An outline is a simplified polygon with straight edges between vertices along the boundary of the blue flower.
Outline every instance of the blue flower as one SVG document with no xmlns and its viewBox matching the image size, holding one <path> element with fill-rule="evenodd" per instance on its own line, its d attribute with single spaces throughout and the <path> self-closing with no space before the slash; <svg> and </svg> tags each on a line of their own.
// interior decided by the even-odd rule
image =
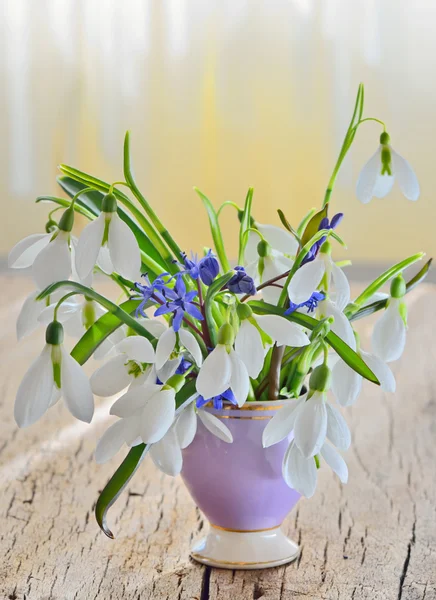
<svg viewBox="0 0 436 600">
<path fill-rule="evenodd" d="M 331 221 L 329 221 L 328 217 L 324 217 L 319 224 L 318 231 L 325 229 L 329 230 L 334 229 L 339 225 L 343 218 L 343 213 L 338 213 L 332 217 Z M 302 262 L 302 265 L 307 263 L 313 261 L 317 255 L 323 243 L 325 242 L 326 238 L 324 235 L 319 241 L 315 242 Z"/>
<path fill-rule="evenodd" d="M 193 303 L 193 299 L 197 296 L 197 290 L 186 292 L 186 287 L 181 273 L 175 274 L 176 282 L 174 288 L 164 287 L 162 291 L 165 303 L 156 310 L 153 316 L 158 316 L 164 314 L 174 313 L 173 324 L 174 331 L 179 331 L 185 312 L 199 320 L 203 320 L 203 316 L 197 306 Z"/>
<path fill-rule="evenodd" d="M 175 373 L 175 374 L 182 375 L 191 367 L 192 363 L 186 359 L 184 358 L 182 358 L 182 359 Z"/>
<path fill-rule="evenodd" d="M 314 312 L 318 305 L 318 303 L 325 299 L 325 293 L 314 291 L 310 298 L 303 303 L 297 304 L 290 302 L 290 307 L 286 310 L 284 314 L 287 315 L 295 312 L 298 308 L 307 307 L 307 313 Z"/>
<path fill-rule="evenodd" d="M 186 253 L 182 253 L 182 257 L 183 263 L 177 263 L 184 269 L 180 272 L 183 274 L 189 274 L 194 280 L 201 279 L 205 285 L 210 286 L 215 278 L 218 274 L 220 269 L 218 261 L 212 253 L 212 250 L 209 249 L 208 253 L 198 261 L 198 257 L 191 252 L 191 258 L 187 257 Z"/>
<path fill-rule="evenodd" d="M 229 291 L 237 294 L 254 295 L 257 293 L 253 278 L 248 275 L 245 271 L 244 267 L 240 266 L 236 266 L 235 268 L 236 274 L 228 281 L 228 287 Z"/>
<path fill-rule="evenodd" d="M 165 288 L 165 283 L 163 278 L 169 275 L 168 273 L 163 273 L 151 283 L 147 273 L 142 275 L 146 283 L 145 285 L 137 282 L 134 285 L 135 289 L 139 292 L 139 296 L 133 296 L 133 299 L 142 300 L 135 312 L 136 318 L 140 315 L 143 317 L 148 317 L 144 312 L 145 307 L 150 300 L 157 302 L 156 298 L 159 297 L 161 300 L 161 293 Z"/>
<path fill-rule="evenodd" d="M 191 258 L 188 258 L 186 253 L 184 252 L 181 253 L 183 263 L 178 263 L 176 260 L 172 261 L 178 264 L 183 268 L 182 274 L 189 274 L 194 280 L 198 279 L 199 275 L 199 265 L 198 256 L 191 251 Z"/>
<path fill-rule="evenodd" d="M 211 401 L 213 402 L 213 408 L 214 408 L 219 410 L 223 408 L 223 404 L 224 400 L 228 401 L 233 405 L 237 406 L 237 402 L 230 388 L 228 390 L 217 396 L 213 398 L 206 399 L 202 396 L 199 396 L 196 401 L 197 408 L 201 408 Z"/>
</svg>

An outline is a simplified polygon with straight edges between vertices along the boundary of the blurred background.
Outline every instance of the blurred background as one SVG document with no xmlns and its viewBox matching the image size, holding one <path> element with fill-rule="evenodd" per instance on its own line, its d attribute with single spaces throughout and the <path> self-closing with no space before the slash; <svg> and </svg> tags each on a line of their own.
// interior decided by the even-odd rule
<svg viewBox="0 0 436 600">
<path fill-rule="evenodd" d="M 397 187 L 388 197 L 363 207 L 356 199 L 354 189 L 359 170 L 378 145 L 380 127 L 374 123 L 363 124 L 345 164 L 332 199 L 332 212 L 345 212 L 341 233 L 349 245 L 348 255 L 359 266 L 383 265 L 420 250 L 435 254 L 434 156 L 436 87 L 433 78 L 436 71 L 435 2 L 428 0 L 330 0 L 323 2 L 312 0 L 122 0 L 2 0 L 0 26 L 1 61 L 0 134 L 1 235 L 0 256 L 4 262 L 8 249 L 21 238 L 44 227 L 48 206 L 33 204 L 37 194 L 62 194 L 56 184 L 57 166 L 62 161 L 110 182 L 122 178 L 122 145 L 125 131 L 130 128 L 136 177 L 143 192 L 184 249 L 200 250 L 211 242 L 206 216 L 192 186 L 197 185 L 217 206 L 228 199 L 242 205 L 248 186 L 255 188 L 253 213 L 258 221 L 278 223 L 276 208 L 282 208 L 295 226 L 309 208 L 319 206 L 350 119 L 359 82 L 366 83 L 365 115 L 385 120 L 394 147 L 412 163 L 423 189 L 418 204 L 403 199 Z M 236 257 L 238 223 L 233 208 L 227 208 L 221 215 L 230 256 Z"/>
</svg>

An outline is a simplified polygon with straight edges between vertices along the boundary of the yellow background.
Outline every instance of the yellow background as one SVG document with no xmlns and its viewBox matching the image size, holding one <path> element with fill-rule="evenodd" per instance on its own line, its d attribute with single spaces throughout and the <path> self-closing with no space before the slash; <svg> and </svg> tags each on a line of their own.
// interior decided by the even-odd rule
<svg viewBox="0 0 436 600">
<path fill-rule="evenodd" d="M 366 115 L 385 119 L 394 147 L 413 164 L 423 191 L 417 204 L 405 200 L 396 187 L 389 197 L 364 206 L 356 200 L 354 189 L 359 169 L 377 147 L 380 128 L 375 124 L 363 124 L 332 198 L 332 212 L 343 211 L 346 216 L 340 231 L 348 244 L 348 256 L 359 263 L 388 262 L 420 250 L 435 254 L 435 202 L 433 195 L 436 167 L 434 155 L 435 125 L 435 2 L 390 0 L 384 2 L 333 0 L 228 1 L 56 0 L 4 0 L 0 25 L 2 43 L 0 117 L 1 256 L 21 237 L 43 229 L 47 208 L 32 202 L 39 194 L 60 194 L 55 182 L 57 163 L 65 162 L 108 181 L 122 179 L 122 146 L 125 129 L 131 129 L 135 172 L 141 189 L 183 248 L 200 250 L 211 242 L 206 215 L 192 187 L 196 184 L 217 206 L 226 199 L 242 204 L 248 186 L 255 187 L 253 214 L 261 222 L 278 223 L 275 208 L 282 208 L 295 226 L 309 208 L 319 206 L 351 115 L 359 81 L 366 83 Z M 225 209 L 222 220 L 229 256 L 236 257 L 238 223 L 233 208 Z"/>
</svg>

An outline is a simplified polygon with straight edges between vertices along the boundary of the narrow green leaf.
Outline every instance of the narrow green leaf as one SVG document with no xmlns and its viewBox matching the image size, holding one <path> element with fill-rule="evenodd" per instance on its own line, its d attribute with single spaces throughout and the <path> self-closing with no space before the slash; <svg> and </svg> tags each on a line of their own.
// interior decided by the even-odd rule
<svg viewBox="0 0 436 600">
<path fill-rule="evenodd" d="M 238 265 L 244 265 L 244 259 L 245 249 L 247 244 L 248 238 L 245 234 L 250 226 L 251 222 L 251 210 L 253 195 L 253 188 L 249 188 L 244 205 L 244 207 L 240 224 L 239 238 L 239 242 Z"/>
<path fill-rule="evenodd" d="M 379 384 L 378 380 L 374 373 L 369 368 L 360 356 L 340 338 L 334 333 L 330 331 L 325 338 L 328 343 L 347 364 L 355 371 L 363 377 L 374 383 Z M 283 315 L 283 309 L 273 305 L 260 301 L 249 301 L 248 303 L 256 314 L 276 314 L 284 317 L 291 321 L 311 330 L 312 330 L 319 324 L 319 320 L 313 318 L 309 316 L 298 312 L 294 312 L 288 315 Z"/>
<path fill-rule="evenodd" d="M 324 208 L 313 215 L 307 224 L 305 228 L 304 232 L 301 237 L 301 245 L 305 246 L 318 231 L 322 220 L 327 217 L 328 211 L 328 203 Z"/>
<path fill-rule="evenodd" d="M 308 223 L 313 216 L 314 216 L 317 211 L 317 209 L 316 208 L 312 208 L 305 216 L 301 221 L 299 224 L 297 228 L 297 232 L 300 239 L 304 232 Z"/>
<path fill-rule="evenodd" d="M 300 245 L 301 245 L 301 240 L 298 234 L 294 229 L 286 217 L 284 213 L 281 209 L 278 209 L 277 211 L 280 219 L 283 225 L 295 238 Z"/>
<path fill-rule="evenodd" d="M 53 196 L 38 196 L 35 201 L 37 203 L 53 203 L 63 207 L 67 208 L 71 205 L 71 201 L 65 198 L 61 198 Z M 77 213 L 82 215 L 89 219 L 94 219 L 96 215 L 84 206 L 76 202 L 74 205 L 74 209 Z"/>
<path fill-rule="evenodd" d="M 221 276 L 215 280 L 209 288 L 205 300 L 205 310 L 206 318 L 209 329 L 213 343 L 216 344 L 216 333 L 214 325 L 213 309 L 215 297 L 236 273 L 232 270 L 227 273 Z"/>
<path fill-rule="evenodd" d="M 421 252 L 411 256 L 391 267 L 383 273 L 362 292 L 355 300 L 353 304 L 357 306 L 360 306 L 366 302 L 387 282 L 408 267 L 423 258 L 425 254 Z"/>
<path fill-rule="evenodd" d="M 132 447 L 126 457 L 108 482 L 103 490 L 100 494 L 95 507 L 95 515 L 98 525 L 109 538 L 114 539 L 114 535 L 107 525 L 107 514 L 109 509 L 115 502 L 127 485 L 137 470 L 142 461 L 150 449 L 150 445 L 141 444 Z M 176 406 L 178 412 L 195 397 L 195 381 L 191 380 L 180 391 L 176 396 Z"/>
<path fill-rule="evenodd" d="M 207 212 L 215 248 L 218 258 L 224 271 L 229 271 L 231 268 L 225 252 L 224 244 L 216 212 L 211 202 L 198 188 L 194 187 L 194 189 L 203 202 Z"/>
</svg>

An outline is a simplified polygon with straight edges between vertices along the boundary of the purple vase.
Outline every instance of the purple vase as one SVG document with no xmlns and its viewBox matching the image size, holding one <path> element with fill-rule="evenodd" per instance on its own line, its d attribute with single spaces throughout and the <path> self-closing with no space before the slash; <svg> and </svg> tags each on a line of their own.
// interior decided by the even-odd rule
<svg viewBox="0 0 436 600">
<path fill-rule="evenodd" d="M 234 443 L 226 443 L 208 431 L 199 419 L 195 439 L 183 452 L 183 463 L 182 478 L 195 502 L 210 522 L 210 530 L 207 536 L 194 546 L 191 553 L 193 558 L 208 565 L 224 568 L 237 568 L 250 569 L 281 565 L 294 560 L 298 555 L 298 546 L 286 537 L 280 528 L 284 519 L 300 498 L 300 494 L 287 486 L 282 477 L 282 459 L 291 439 L 285 440 L 264 450 L 262 444 L 262 434 L 265 426 L 279 408 L 283 405 L 283 401 L 246 403 L 241 410 L 228 404 L 221 410 L 210 408 L 204 409 L 222 420 L 232 433 Z"/>
</svg>

